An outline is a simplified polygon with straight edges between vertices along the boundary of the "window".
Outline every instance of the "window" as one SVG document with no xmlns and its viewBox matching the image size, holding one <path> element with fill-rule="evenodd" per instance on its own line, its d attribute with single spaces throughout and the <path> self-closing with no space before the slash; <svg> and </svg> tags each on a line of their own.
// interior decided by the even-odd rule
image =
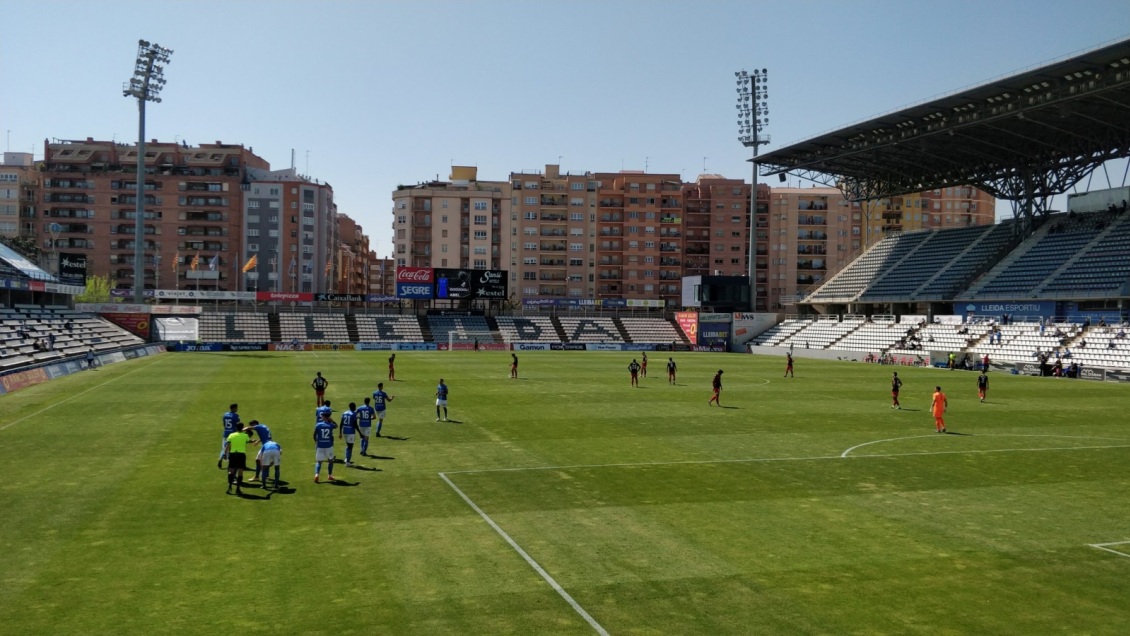
<svg viewBox="0 0 1130 636">
<path fill-rule="evenodd" d="M 473 205 L 474 209 L 475 210 L 479 211 L 488 209 L 487 202 L 483 201 L 475 201 Z"/>
<path fill-rule="evenodd" d="M 583 251 L 583 244 L 581 243 L 571 243 L 570 246 L 570 251 L 577 252 Z"/>
<path fill-rule="evenodd" d="M 487 237 L 487 232 L 484 230 L 474 230 L 474 239 L 479 240 L 485 240 Z"/>
<path fill-rule="evenodd" d="M 583 213 L 570 213 L 570 221 L 580 222 L 584 222 L 584 217 Z"/>
<path fill-rule="evenodd" d="M 528 211 L 524 213 L 524 219 L 527 220 L 537 220 L 537 213 L 532 211 Z"/>
<path fill-rule="evenodd" d="M 654 263 L 654 256 L 645 256 L 644 258 L 644 262 L 647 263 Z"/>
<path fill-rule="evenodd" d="M 448 245 L 446 244 L 441 244 L 440 249 L 441 247 L 440 251 L 445 254 L 448 250 Z"/>
<path fill-rule="evenodd" d="M 635 226 L 629 226 L 628 229 L 628 233 L 631 234 L 638 234 L 639 232 L 639 227 Z"/>
<path fill-rule="evenodd" d="M 523 264 L 526 265 L 536 265 L 537 263 L 537 258 L 535 257 L 525 257 L 523 260 Z"/>
<path fill-rule="evenodd" d="M 531 271 L 523 272 L 523 280 L 536 280 L 536 272 Z"/>
<path fill-rule="evenodd" d="M 643 246 L 647 249 L 652 249 L 656 246 L 655 245 L 654 241 L 646 241 Z"/>
<path fill-rule="evenodd" d="M 741 223 L 743 219 L 739 216 L 732 216 L 731 218 L 731 222 L 734 223 Z"/>
<path fill-rule="evenodd" d="M 446 229 L 442 229 L 441 232 L 441 238 L 448 238 L 448 230 Z"/>
<path fill-rule="evenodd" d="M 524 249 L 527 250 L 536 250 L 539 248 L 538 247 L 537 243 L 531 242 L 527 242 L 525 243 L 524 244 Z"/>
<path fill-rule="evenodd" d="M 525 235 L 530 236 L 537 236 L 537 228 L 533 227 L 526 227 L 523 231 Z"/>
<path fill-rule="evenodd" d="M 486 215 L 474 215 L 474 225 L 487 225 L 487 219 Z"/>
<path fill-rule="evenodd" d="M 486 269 L 487 265 L 485 259 L 474 259 L 474 267 L 477 269 Z"/>
<path fill-rule="evenodd" d="M 485 255 L 487 252 L 487 248 L 484 246 L 475 246 L 473 252 L 474 250 L 474 254 L 479 255 Z"/>
<path fill-rule="evenodd" d="M 446 215 L 441 215 L 441 222 L 443 223 L 447 223 L 448 221 L 448 216 Z"/>
<path fill-rule="evenodd" d="M 258 228 L 251 228 L 249 229 L 248 230 L 248 236 L 253 237 L 257 237 L 261 234 Z"/>
<path fill-rule="evenodd" d="M 577 258 L 570 258 L 569 261 L 569 266 L 583 266 L 583 259 Z"/>
<path fill-rule="evenodd" d="M 523 199 L 524 204 L 529 205 L 537 205 L 538 201 L 537 197 L 524 197 L 524 201 Z"/>
<path fill-rule="evenodd" d="M 570 186 L 571 190 L 579 191 L 583 191 L 585 188 L 585 184 L 581 182 L 573 182 Z"/>
<path fill-rule="evenodd" d="M 584 203 L 584 198 L 570 198 L 570 206 L 583 207 Z"/>
<path fill-rule="evenodd" d="M 654 274 L 653 270 L 647 269 L 649 270 L 644 270 L 644 277 L 647 278 L 653 278 Z"/>
<path fill-rule="evenodd" d="M 629 241 L 628 244 L 629 245 L 629 249 L 638 249 L 638 245 L 639 245 L 638 241 Z"/>
<path fill-rule="evenodd" d="M 647 226 L 646 228 L 645 226 L 645 234 L 654 234 L 655 232 L 655 228 L 651 226 Z"/>
<path fill-rule="evenodd" d="M 258 252 L 259 250 L 259 245 L 256 243 L 249 243 L 247 247 L 249 252 Z"/>
<path fill-rule="evenodd" d="M 406 216 L 402 215 L 397 217 L 397 222 L 401 224 L 407 223 L 406 222 Z"/>
<path fill-rule="evenodd" d="M 446 200 L 441 200 L 441 208 L 447 208 L 448 206 L 448 201 Z"/>
</svg>

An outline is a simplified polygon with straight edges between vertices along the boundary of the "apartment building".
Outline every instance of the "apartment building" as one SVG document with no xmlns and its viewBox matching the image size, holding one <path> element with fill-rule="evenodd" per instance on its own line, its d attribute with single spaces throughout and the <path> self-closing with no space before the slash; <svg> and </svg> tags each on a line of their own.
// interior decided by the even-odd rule
<svg viewBox="0 0 1130 636">
<path fill-rule="evenodd" d="M 682 228 L 678 227 L 678 218 L 672 226 L 661 228 L 661 237 L 678 237 L 680 232 L 685 232 L 685 251 L 682 275 L 727 275 L 746 276 L 749 272 L 748 268 L 751 186 L 740 179 L 728 179 L 718 174 L 703 174 L 695 182 L 683 185 L 685 205 Z M 661 258 L 661 265 L 679 265 L 679 256 Z"/>
<path fill-rule="evenodd" d="M 91 274 L 108 276 L 120 288 L 134 288 L 135 207 L 140 190 L 144 200 L 144 288 L 187 288 L 235 290 L 238 270 L 237 255 L 243 252 L 242 199 L 241 186 L 250 168 L 270 169 L 267 162 L 242 145 L 220 143 L 193 145 L 152 141 L 146 145 L 144 183 L 139 189 L 136 171 L 138 146 L 88 138 L 83 141 L 45 141 L 41 182 L 40 213 L 35 228 L 41 243 L 52 236 L 51 223 L 58 223 L 58 235 L 53 242 L 57 250 L 86 253 Z M 206 278 L 199 275 L 205 271 L 212 272 Z"/>
<path fill-rule="evenodd" d="M 545 165 L 545 172 L 511 173 L 510 180 L 512 186 L 510 251 L 509 266 L 512 290 L 520 297 L 554 297 L 595 298 L 595 252 L 597 183 L 591 173 L 561 174 L 559 165 Z"/>
<path fill-rule="evenodd" d="M 395 275 L 396 263 L 394 258 L 379 258 L 375 251 L 369 251 L 368 259 L 367 277 L 368 281 L 367 294 L 393 296 L 396 292 L 396 279 Z"/>
<path fill-rule="evenodd" d="M 393 225 L 396 266 L 448 268 L 504 269 L 511 259 L 502 252 L 512 234 L 511 183 L 504 181 L 478 181 L 476 167 L 452 166 L 449 181 L 432 181 L 411 186 L 400 186 L 393 194 L 394 214 Z"/>
<path fill-rule="evenodd" d="M 764 228 L 760 218 L 755 219 L 756 270 L 755 279 L 758 287 L 765 281 L 765 309 L 782 310 L 813 290 L 870 246 L 890 234 L 904 231 L 992 224 L 995 220 L 995 200 L 990 194 L 968 186 L 941 189 L 864 202 L 848 202 L 838 189 L 825 187 L 803 188 L 773 188 L 770 192 L 769 214 Z M 762 245 L 768 243 L 766 253 L 762 254 Z"/>
<path fill-rule="evenodd" d="M 247 181 L 242 188 L 242 231 L 246 239 L 238 255 L 241 290 L 285 292 L 312 292 L 333 290 L 335 272 L 341 271 L 334 262 L 338 249 L 338 216 L 332 185 L 299 174 L 292 168 L 275 171 L 258 169 L 249 170 Z"/>
<path fill-rule="evenodd" d="M 681 303 L 681 287 L 682 265 L 672 261 L 683 257 L 684 242 L 682 234 L 672 235 L 670 229 L 681 229 L 680 217 L 683 213 L 683 184 L 679 175 L 623 171 L 616 173 L 596 173 L 597 189 L 597 225 L 596 268 L 597 298 L 663 299 L 673 306 Z M 668 231 L 665 236 L 661 231 L 665 225 Z"/>
<path fill-rule="evenodd" d="M 39 174 L 34 170 L 32 153 L 5 152 L 0 167 L 0 236 L 11 237 L 35 238 L 36 205 L 38 200 L 39 182 Z M 41 248 L 50 249 L 50 245 L 41 244 Z"/>
<path fill-rule="evenodd" d="M 367 294 L 368 290 L 369 239 L 363 232 L 363 228 L 347 215 L 339 214 L 337 218 L 338 236 L 340 242 L 337 257 L 336 270 L 338 274 L 333 288 L 339 293 L 354 294 Z"/>
</svg>

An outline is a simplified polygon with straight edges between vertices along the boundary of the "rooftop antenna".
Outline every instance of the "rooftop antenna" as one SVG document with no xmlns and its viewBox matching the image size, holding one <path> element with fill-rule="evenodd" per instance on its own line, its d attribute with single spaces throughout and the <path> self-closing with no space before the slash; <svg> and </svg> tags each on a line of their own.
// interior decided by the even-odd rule
<svg viewBox="0 0 1130 636">
<path fill-rule="evenodd" d="M 291 170 L 295 170 L 295 149 L 292 148 L 291 153 L 291 162 L 290 166 Z"/>
<path fill-rule="evenodd" d="M 6 151 L 10 151 L 10 135 L 11 131 L 9 128 L 6 132 Z"/>
<path fill-rule="evenodd" d="M 703 160 L 703 172 L 704 174 L 708 172 L 707 169 L 707 163 L 708 157 L 704 155 Z"/>
<path fill-rule="evenodd" d="M 310 151 L 306 149 L 305 154 L 306 159 L 305 162 L 305 172 L 306 176 L 309 176 L 309 159 Z"/>
</svg>

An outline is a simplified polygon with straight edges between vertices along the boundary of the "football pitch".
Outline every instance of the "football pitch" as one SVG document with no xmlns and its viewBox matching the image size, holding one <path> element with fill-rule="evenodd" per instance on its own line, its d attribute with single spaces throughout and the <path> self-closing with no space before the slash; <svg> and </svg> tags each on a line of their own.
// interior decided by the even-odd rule
<svg viewBox="0 0 1130 636">
<path fill-rule="evenodd" d="M 397 382 L 386 382 L 388 352 L 223 353 L 167 354 L 103 367 L 0 396 L 0 634 L 306 634 L 962 634 L 1130 634 L 1130 389 L 1124 385 L 992 374 L 988 400 L 979 404 L 973 373 L 797 359 L 795 378 L 784 378 L 781 358 L 677 352 L 678 385 L 666 382 L 666 353 L 655 352 L 639 389 L 630 387 L 626 366 L 637 353 L 520 352 L 520 379 L 508 380 L 510 353 L 484 352 L 397 352 Z M 313 482 L 314 372 L 326 376 L 335 413 L 371 394 L 379 380 L 393 397 L 383 431 L 356 467 L 335 466 L 336 483 Z M 283 447 L 282 492 L 245 488 L 245 496 L 225 495 L 226 472 L 217 469 L 223 414 L 236 401 L 242 419 L 267 423 Z M 935 383 L 949 395 L 948 434 L 936 434 L 928 407 Z M 435 387 L 441 376 L 450 389 L 450 422 L 435 422 Z M 724 368 L 723 408 L 708 405 L 710 377 Z M 902 410 L 890 409 L 889 380 L 893 369 L 903 378 Z"/>
</svg>

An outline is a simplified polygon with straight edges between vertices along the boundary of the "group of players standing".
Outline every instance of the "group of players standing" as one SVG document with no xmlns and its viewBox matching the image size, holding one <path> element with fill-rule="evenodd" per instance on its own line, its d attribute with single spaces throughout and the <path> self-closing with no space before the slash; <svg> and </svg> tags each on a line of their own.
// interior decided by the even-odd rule
<svg viewBox="0 0 1130 636">
<path fill-rule="evenodd" d="M 941 433 L 947 433 L 944 417 L 948 409 L 948 398 L 942 390 L 941 385 L 936 385 L 932 398 L 930 408 L 931 413 L 934 417 L 936 432 Z M 901 405 L 899 401 L 899 394 L 903 384 L 897 372 L 893 372 L 891 382 L 892 409 L 901 410 Z M 986 368 L 981 371 L 976 381 L 979 401 L 984 404 L 989 386 L 989 380 Z"/>
</svg>

